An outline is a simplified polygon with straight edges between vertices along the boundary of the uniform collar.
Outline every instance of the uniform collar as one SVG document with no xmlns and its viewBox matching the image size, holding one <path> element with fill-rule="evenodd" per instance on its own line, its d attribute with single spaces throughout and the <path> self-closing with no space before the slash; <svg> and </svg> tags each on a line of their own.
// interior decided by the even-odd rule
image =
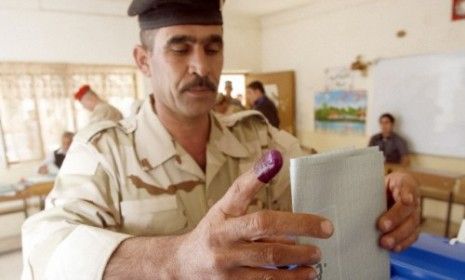
<svg viewBox="0 0 465 280">
<path fill-rule="evenodd" d="M 250 154 L 248 150 L 232 133 L 221 121 L 221 117 L 220 117 L 214 113 L 211 113 L 211 118 L 212 128 L 211 128 L 209 144 L 215 145 L 218 150 L 227 155 L 231 157 L 240 158 L 244 158 L 249 156 Z"/>
<path fill-rule="evenodd" d="M 180 155 L 176 148 L 173 138 L 162 124 L 155 112 L 153 111 L 152 100 L 153 96 L 149 96 L 143 103 L 136 117 L 136 121 L 137 125 L 134 133 L 135 141 L 135 148 L 137 152 L 138 158 L 141 165 L 146 172 L 159 166 L 168 160 L 175 157 L 179 157 Z M 240 142 L 222 122 L 216 114 L 210 113 L 211 123 L 211 127 L 207 152 L 210 153 L 220 152 L 228 156 L 236 158 L 244 158 L 249 156 L 250 154 L 246 147 Z M 207 161 L 207 169 L 209 163 Z"/>
<path fill-rule="evenodd" d="M 136 117 L 137 127 L 135 131 L 135 148 L 137 152 L 138 158 L 141 165 L 145 171 L 152 170 L 178 154 L 173 143 L 173 140 L 171 136 L 162 124 L 153 109 L 152 102 L 152 95 L 149 95 L 143 103 Z"/>
</svg>

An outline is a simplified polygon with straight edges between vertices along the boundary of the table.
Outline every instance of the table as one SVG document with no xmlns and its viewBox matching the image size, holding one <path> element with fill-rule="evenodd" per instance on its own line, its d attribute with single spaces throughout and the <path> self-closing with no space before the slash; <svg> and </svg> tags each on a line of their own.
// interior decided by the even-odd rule
<svg viewBox="0 0 465 280">
<path fill-rule="evenodd" d="M 1 188 L 0 197 L 0 203 L 4 202 L 19 201 L 23 201 L 22 206 L 14 206 L 5 208 L 0 210 L 0 215 L 4 215 L 9 214 L 20 212 L 24 212 L 26 219 L 28 216 L 28 204 L 27 200 L 31 198 L 39 198 L 39 206 L 41 210 L 44 210 L 45 198 L 52 189 L 54 184 L 54 179 L 49 176 L 38 176 L 36 177 L 31 177 L 31 180 L 26 180 L 21 183 L 23 187 L 17 187 L 20 185 L 5 185 Z"/>
</svg>

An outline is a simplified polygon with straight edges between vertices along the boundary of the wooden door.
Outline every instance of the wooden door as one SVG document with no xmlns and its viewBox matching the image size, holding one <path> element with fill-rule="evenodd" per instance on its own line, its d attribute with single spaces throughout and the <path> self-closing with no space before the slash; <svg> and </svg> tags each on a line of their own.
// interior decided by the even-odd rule
<svg viewBox="0 0 465 280">
<path fill-rule="evenodd" d="M 286 71 L 284 72 L 262 73 L 250 73 L 246 75 L 246 86 L 253 81 L 257 80 L 262 82 L 264 84 L 266 93 L 277 105 L 280 121 L 280 128 L 294 135 L 295 135 L 295 75 L 293 71 Z"/>
</svg>

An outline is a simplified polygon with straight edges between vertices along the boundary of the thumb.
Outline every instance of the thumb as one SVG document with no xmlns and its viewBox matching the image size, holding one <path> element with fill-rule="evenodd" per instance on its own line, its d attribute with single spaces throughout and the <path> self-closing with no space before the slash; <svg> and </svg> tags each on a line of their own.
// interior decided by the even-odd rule
<svg viewBox="0 0 465 280">
<path fill-rule="evenodd" d="M 253 168 L 236 179 L 227 192 L 217 203 L 214 207 L 223 212 L 225 215 L 237 217 L 245 214 L 249 205 L 255 197 L 255 196 L 264 185 L 270 182 L 277 173 L 281 170 L 283 163 L 282 154 L 276 150 L 269 150 L 256 162 Z"/>
</svg>

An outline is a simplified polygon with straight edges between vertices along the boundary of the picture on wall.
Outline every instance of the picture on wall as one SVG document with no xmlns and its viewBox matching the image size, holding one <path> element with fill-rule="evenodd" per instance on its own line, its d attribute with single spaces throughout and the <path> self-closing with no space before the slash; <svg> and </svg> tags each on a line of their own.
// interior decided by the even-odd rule
<svg viewBox="0 0 465 280">
<path fill-rule="evenodd" d="M 318 92 L 315 96 L 315 131 L 349 134 L 365 134 L 367 105 L 367 92 L 363 90 L 332 90 L 330 91 Z"/>
</svg>

